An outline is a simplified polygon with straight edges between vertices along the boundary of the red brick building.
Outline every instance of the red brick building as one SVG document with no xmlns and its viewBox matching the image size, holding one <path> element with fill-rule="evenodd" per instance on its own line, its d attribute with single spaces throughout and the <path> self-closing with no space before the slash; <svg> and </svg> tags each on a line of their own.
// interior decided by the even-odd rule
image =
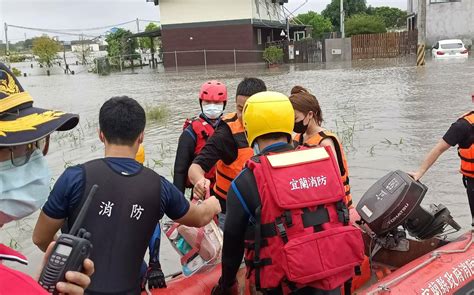
<svg viewBox="0 0 474 295">
<path fill-rule="evenodd" d="M 187 66 L 209 64 L 233 64 L 235 57 L 237 63 L 257 62 L 262 61 L 262 53 L 254 51 L 264 50 L 267 42 L 280 40 L 285 38 L 282 34 L 282 30 L 286 30 L 286 22 L 287 12 L 283 5 L 289 0 L 154 0 L 159 7 L 162 32 L 162 43 L 164 54 L 164 61 L 165 67 L 174 67 L 177 60 L 178 66 Z M 297 30 L 304 30 L 304 27 L 291 27 L 290 32 L 290 37 L 303 34 Z"/>
</svg>

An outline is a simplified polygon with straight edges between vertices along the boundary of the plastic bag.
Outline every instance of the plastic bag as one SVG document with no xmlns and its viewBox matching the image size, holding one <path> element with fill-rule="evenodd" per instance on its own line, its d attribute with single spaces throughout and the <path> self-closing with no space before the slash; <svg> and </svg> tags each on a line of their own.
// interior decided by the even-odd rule
<svg viewBox="0 0 474 295">
<path fill-rule="evenodd" d="M 214 221 L 212 221 L 207 225 L 201 228 L 197 228 L 181 225 L 169 219 L 163 219 L 162 224 L 163 231 L 168 238 L 173 247 L 180 256 L 183 273 L 185 276 L 189 276 L 195 273 L 205 271 L 212 268 L 216 264 L 220 263 L 222 250 L 223 240 L 222 233 Z"/>
</svg>

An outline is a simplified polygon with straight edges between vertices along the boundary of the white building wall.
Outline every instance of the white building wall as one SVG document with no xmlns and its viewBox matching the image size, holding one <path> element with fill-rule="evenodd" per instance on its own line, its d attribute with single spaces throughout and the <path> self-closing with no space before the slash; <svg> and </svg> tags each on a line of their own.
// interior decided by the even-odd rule
<svg viewBox="0 0 474 295">
<path fill-rule="evenodd" d="M 252 11 L 252 0 L 160 0 L 159 4 L 160 14 L 160 21 L 162 25 L 179 24 L 204 22 L 221 21 L 244 19 L 251 19 L 253 14 Z"/>
<path fill-rule="evenodd" d="M 455 38 L 464 40 L 467 44 L 471 44 L 474 40 L 474 0 L 461 0 L 461 2 L 434 3 L 430 3 L 430 0 L 425 0 L 427 3 L 427 22 L 426 26 L 427 34 L 427 45 L 433 45 L 437 40 L 444 39 L 451 39 Z M 417 13 L 418 9 L 418 0 L 407 0 L 407 9 L 408 13 Z"/>
<path fill-rule="evenodd" d="M 285 21 L 285 15 L 283 10 L 283 6 L 277 3 L 274 3 L 270 0 L 249 0 L 252 2 L 253 14 L 253 18 L 257 20 L 270 21 L 277 21 L 281 22 Z"/>
<path fill-rule="evenodd" d="M 474 38 L 474 0 L 462 0 L 462 2 L 456 2 L 429 4 L 427 7 L 427 43 L 431 45 L 440 39 L 446 39 L 459 38 L 471 43 Z"/>
<path fill-rule="evenodd" d="M 74 52 L 80 52 L 88 50 L 92 52 L 98 52 L 99 50 L 99 44 L 98 44 L 92 43 L 94 44 L 84 44 L 83 46 L 80 44 L 71 45 L 71 51 Z"/>
</svg>

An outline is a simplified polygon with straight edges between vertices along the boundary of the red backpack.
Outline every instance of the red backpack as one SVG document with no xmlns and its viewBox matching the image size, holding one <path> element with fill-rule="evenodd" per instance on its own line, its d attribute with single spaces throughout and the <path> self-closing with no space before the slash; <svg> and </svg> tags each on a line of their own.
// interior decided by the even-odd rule
<svg viewBox="0 0 474 295">
<path fill-rule="evenodd" d="M 186 131 L 190 125 L 194 133 L 188 132 L 194 138 L 196 143 L 194 153 L 195 158 L 200 152 L 205 145 L 207 140 L 214 132 L 214 127 L 203 119 L 204 118 L 198 117 L 200 118 L 186 119 L 182 129 Z M 215 165 L 210 171 L 205 174 L 205 178 L 211 180 L 211 188 L 214 185 L 216 176 L 214 175 L 216 174 Z M 193 186 L 188 178 L 185 186 L 188 188 L 192 188 Z"/>
<path fill-rule="evenodd" d="M 261 205 L 251 217 L 252 226 L 246 232 L 246 260 L 248 276 L 255 280 L 256 290 L 267 290 L 283 286 L 285 290 L 292 290 L 306 286 L 327 290 L 331 290 L 341 286 L 354 275 L 355 268 L 360 265 L 364 258 L 364 244 L 360 230 L 349 224 L 349 212 L 343 201 L 345 193 L 337 165 L 330 148 L 309 148 L 303 147 L 295 151 L 254 157 L 247 163 L 247 167 L 252 170 L 255 177 L 261 201 Z"/>
</svg>

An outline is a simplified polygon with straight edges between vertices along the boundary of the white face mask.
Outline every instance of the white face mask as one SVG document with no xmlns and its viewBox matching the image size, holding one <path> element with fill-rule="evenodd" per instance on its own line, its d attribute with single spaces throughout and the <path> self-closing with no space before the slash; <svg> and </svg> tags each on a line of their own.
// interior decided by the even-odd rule
<svg viewBox="0 0 474 295">
<path fill-rule="evenodd" d="M 213 120 L 218 118 L 222 115 L 224 107 L 223 104 L 208 104 L 204 105 L 203 103 L 202 108 L 202 110 L 205 116 L 210 119 Z"/>
<path fill-rule="evenodd" d="M 42 206 L 48 197 L 50 191 L 49 186 L 51 178 L 49 169 L 46 162 L 45 158 L 40 150 L 36 150 L 31 156 L 29 161 L 24 165 L 19 167 L 15 167 L 10 160 L 0 162 L 0 226 L 14 220 L 18 220 L 32 214 Z"/>
</svg>

